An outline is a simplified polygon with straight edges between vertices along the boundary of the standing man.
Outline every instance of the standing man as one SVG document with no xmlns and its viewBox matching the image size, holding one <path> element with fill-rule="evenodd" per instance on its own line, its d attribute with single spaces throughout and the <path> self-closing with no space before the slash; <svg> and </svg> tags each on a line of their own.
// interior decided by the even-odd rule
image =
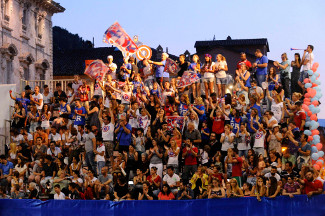
<svg viewBox="0 0 325 216">
<path fill-rule="evenodd" d="M 131 139 L 132 133 L 131 135 L 132 128 L 130 124 L 129 125 L 125 115 L 122 115 L 118 126 L 115 130 L 115 132 L 117 135 L 117 140 L 119 144 L 119 151 L 121 152 L 126 151 L 127 153 L 129 149 L 129 145 L 131 144 Z"/>
<path fill-rule="evenodd" d="M 197 170 L 197 161 L 198 151 L 197 147 L 195 147 L 190 139 L 187 139 L 185 142 L 185 147 L 182 152 L 182 157 L 185 158 L 185 164 L 183 172 L 183 178 L 187 183 L 190 178 L 191 175 L 192 177 Z"/>
<path fill-rule="evenodd" d="M 34 89 L 34 94 L 30 96 L 30 100 L 32 104 L 36 104 L 37 111 L 38 110 L 42 110 L 43 106 L 43 96 L 40 92 L 39 86 L 36 86 Z"/>
<path fill-rule="evenodd" d="M 290 80 L 291 76 L 290 71 L 290 63 L 289 61 L 286 53 L 283 53 L 281 56 L 282 62 L 280 63 L 277 61 L 274 62 L 274 66 L 276 66 L 279 70 L 280 68 L 280 77 L 282 85 L 284 90 L 285 96 L 285 98 L 290 98 Z"/>
<path fill-rule="evenodd" d="M 260 49 L 256 49 L 255 55 L 256 57 L 257 58 L 255 63 L 253 63 L 252 67 L 256 69 L 256 77 L 258 84 L 258 86 L 262 87 L 262 82 L 265 82 L 267 73 L 268 59 L 265 55 L 263 55 Z"/>
<path fill-rule="evenodd" d="M 111 75 L 112 79 L 112 80 L 116 80 L 117 79 L 116 74 L 117 65 L 114 63 L 113 62 L 113 57 L 114 56 L 110 55 L 107 57 L 108 63 L 107 65 L 109 69 L 108 72 L 108 74 Z"/>
<path fill-rule="evenodd" d="M 241 52 L 240 55 L 240 61 L 237 62 L 237 70 L 241 69 L 241 65 L 244 65 L 242 64 L 246 65 L 246 69 L 249 71 L 251 70 L 252 66 L 251 62 L 248 60 L 247 59 L 246 54 L 245 52 Z"/>
<path fill-rule="evenodd" d="M 302 63 L 302 71 L 300 75 L 299 81 L 298 82 L 299 86 L 303 89 L 303 92 L 305 89 L 304 84 L 304 80 L 305 78 L 309 78 L 308 71 L 309 70 L 311 70 L 314 58 L 314 56 L 313 52 L 314 46 L 312 45 L 308 45 L 306 50 L 304 50 L 304 52 L 301 63 Z"/>
<path fill-rule="evenodd" d="M 161 85 L 162 89 L 164 85 L 164 82 L 169 81 L 169 74 L 168 72 L 164 72 L 166 61 L 166 59 L 170 56 L 166 53 L 162 53 L 161 60 L 161 62 L 156 62 L 149 60 L 149 63 L 157 66 L 156 69 L 156 74 L 157 82 Z"/>
</svg>

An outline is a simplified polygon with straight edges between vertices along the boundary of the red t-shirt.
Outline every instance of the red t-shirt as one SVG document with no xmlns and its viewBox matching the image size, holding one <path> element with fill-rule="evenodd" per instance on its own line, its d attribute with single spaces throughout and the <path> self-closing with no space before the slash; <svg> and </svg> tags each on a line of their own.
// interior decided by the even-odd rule
<svg viewBox="0 0 325 216">
<path fill-rule="evenodd" d="M 247 68 L 247 70 L 252 67 L 251 62 L 246 59 L 247 60 L 241 61 L 240 60 L 237 64 L 237 69 L 241 69 L 240 68 L 242 64 L 246 64 Z"/>
<path fill-rule="evenodd" d="M 164 195 L 161 191 L 158 195 L 158 198 L 160 198 L 160 200 L 171 200 L 175 199 L 175 197 L 172 192 L 168 195 Z"/>
<path fill-rule="evenodd" d="M 187 152 L 187 154 L 185 158 L 185 165 L 197 165 L 197 159 L 192 153 L 190 150 L 188 152 L 186 148 L 184 148 L 183 151 L 183 153 Z M 198 153 L 198 151 L 197 147 L 193 146 L 192 148 L 195 153 Z"/>
<path fill-rule="evenodd" d="M 233 158 L 237 160 L 237 163 L 233 163 L 232 166 L 232 177 L 235 177 L 242 176 L 242 167 L 243 159 L 240 157 L 236 157 L 238 158 Z"/>
<path fill-rule="evenodd" d="M 216 117 L 213 118 L 212 132 L 215 132 L 217 134 L 222 134 L 224 132 L 224 128 L 225 120 L 224 116 L 220 117 L 222 118 Z"/>
<path fill-rule="evenodd" d="M 302 111 L 298 111 L 294 112 L 294 121 L 297 127 L 300 128 L 302 123 L 302 120 L 306 120 L 306 115 L 305 111 L 301 110 Z"/>
<path fill-rule="evenodd" d="M 304 179 L 305 185 L 304 190 L 304 194 L 308 194 L 309 192 L 316 191 L 320 188 L 322 189 L 323 187 L 323 185 L 321 181 L 319 180 L 315 180 L 311 182 L 307 181 L 307 179 Z"/>
<path fill-rule="evenodd" d="M 80 87 L 79 85 L 78 91 L 79 97 L 81 102 L 84 102 L 90 100 L 88 99 L 88 95 L 87 90 L 88 92 L 90 91 L 90 87 L 87 85 L 85 86 L 81 85 Z"/>
<path fill-rule="evenodd" d="M 155 183 L 161 182 L 161 178 L 158 174 L 157 177 L 154 179 Z M 152 183 L 152 177 L 150 174 L 147 178 L 147 181 L 150 183 Z"/>
</svg>

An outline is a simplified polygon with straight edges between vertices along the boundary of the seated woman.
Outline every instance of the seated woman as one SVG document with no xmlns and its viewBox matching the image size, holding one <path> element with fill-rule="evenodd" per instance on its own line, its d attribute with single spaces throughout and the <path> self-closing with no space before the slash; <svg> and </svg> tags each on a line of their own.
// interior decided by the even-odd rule
<svg viewBox="0 0 325 216">
<path fill-rule="evenodd" d="M 190 181 L 191 185 L 192 183 L 192 188 L 191 188 L 194 192 L 195 197 L 199 196 L 202 192 L 200 189 L 207 191 L 208 181 L 208 174 L 207 176 L 204 172 L 203 174 L 202 168 L 203 167 L 199 166 L 196 173 L 193 176 Z"/>
<path fill-rule="evenodd" d="M 233 197 L 242 197 L 244 196 L 243 193 L 242 189 L 239 188 L 237 180 L 234 178 L 230 180 L 230 190 L 227 190 L 227 196 L 228 198 Z"/>
<path fill-rule="evenodd" d="M 168 184 L 164 184 L 162 188 L 162 190 L 158 195 L 158 200 L 174 200 L 175 198 L 175 197 L 171 191 L 169 186 Z"/>
<path fill-rule="evenodd" d="M 266 196 L 270 198 L 275 198 L 276 196 L 281 194 L 281 187 L 276 178 L 274 177 L 270 177 L 267 181 L 267 183 Z"/>
<path fill-rule="evenodd" d="M 251 195 L 251 193 L 252 185 L 246 182 L 243 184 L 243 188 L 242 186 L 244 197 L 250 197 Z"/>
<path fill-rule="evenodd" d="M 225 198 L 225 190 L 221 187 L 220 182 L 220 180 L 218 178 L 214 178 L 212 181 L 212 183 L 211 187 L 208 191 L 208 199 L 219 198 Z"/>
<path fill-rule="evenodd" d="M 256 185 L 254 185 L 251 191 L 251 192 L 250 196 L 254 196 L 258 198 L 256 199 L 259 201 L 261 201 L 261 197 L 263 197 L 265 195 L 266 191 L 264 182 L 262 178 L 260 177 L 258 177 L 257 180 Z"/>
</svg>

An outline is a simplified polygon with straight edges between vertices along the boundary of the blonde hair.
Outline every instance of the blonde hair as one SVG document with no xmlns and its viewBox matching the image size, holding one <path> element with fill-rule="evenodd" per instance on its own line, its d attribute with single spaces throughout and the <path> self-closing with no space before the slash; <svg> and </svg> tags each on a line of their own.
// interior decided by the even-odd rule
<svg viewBox="0 0 325 216">
<path fill-rule="evenodd" d="M 233 128 L 230 124 L 226 124 L 225 127 L 228 127 L 230 130 L 231 132 L 233 129 Z"/>
<path fill-rule="evenodd" d="M 232 185 L 231 186 L 232 192 L 233 190 L 236 194 L 239 190 L 240 189 L 236 178 L 232 178 L 231 181 L 235 181 L 236 183 L 236 185 L 234 189 Z"/>
<path fill-rule="evenodd" d="M 279 95 L 276 95 L 277 100 L 281 103 L 282 102 L 283 102 L 281 95 L 277 94 Z"/>
<path fill-rule="evenodd" d="M 198 105 L 200 105 L 204 104 L 203 101 L 202 97 L 197 97 L 196 100 L 198 103 Z"/>
<path fill-rule="evenodd" d="M 10 143 L 10 152 L 16 153 L 17 151 L 17 147 L 16 143 Z"/>
<path fill-rule="evenodd" d="M 190 103 L 189 98 L 187 94 L 183 94 L 182 97 L 184 97 L 185 101 L 185 102 L 188 106 Z"/>
<path fill-rule="evenodd" d="M 293 95 L 294 97 L 295 95 L 298 99 L 298 100 L 302 98 L 302 94 L 298 92 L 294 92 Z"/>
<path fill-rule="evenodd" d="M 221 60 L 222 61 L 226 61 L 225 55 L 224 57 L 222 54 L 221 54 L 216 55 L 219 56 Z"/>
</svg>

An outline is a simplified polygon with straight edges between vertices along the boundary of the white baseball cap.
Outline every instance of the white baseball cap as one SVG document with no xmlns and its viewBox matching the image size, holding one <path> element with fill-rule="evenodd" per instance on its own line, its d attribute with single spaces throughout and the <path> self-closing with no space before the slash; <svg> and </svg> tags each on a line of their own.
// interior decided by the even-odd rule
<svg viewBox="0 0 325 216">
<path fill-rule="evenodd" d="M 110 55 L 106 58 L 109 59 L 113 59 L 113 57 L 114 56 Z"/>
</svg>

